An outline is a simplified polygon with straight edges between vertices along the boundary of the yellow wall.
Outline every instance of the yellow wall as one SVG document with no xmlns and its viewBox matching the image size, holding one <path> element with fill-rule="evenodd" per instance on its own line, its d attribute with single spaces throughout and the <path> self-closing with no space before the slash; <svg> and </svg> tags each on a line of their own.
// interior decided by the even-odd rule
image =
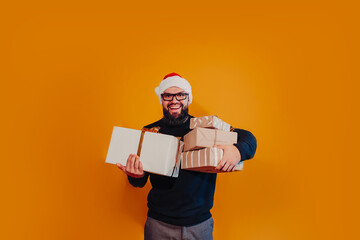
<svg viewBox="0 0 360 240">
<path fill-rule="evenodd" d="M 114 166 L 104 163 L 113 125 L 138 129 L 160 118 L 162 113 L 154 89 L 165 74 L 175 71 L 189 80 L 193 88 L 194 100 L 189 112 L 196 116 L 215 114 L 235 126 L 252 131 L 258 140 L 258 150 L 254 159 L 245 163 L 244 172 L 218 175 L 213 212 L 215 220 L 214 239 L 280 240 L 315 239 L 355 239 L 353 228 L 359 215 L 358 199 L 358 157 L 355 153 L 358 143 L 358 72 L 358 31 L 355 5 L 348 3 L 336 4 L 328 1 L 320 2 L 258 1 L 251 3 L 205 1 L 193 3 L 189 1 L 148 1 L 132 3 L 115 1 L 90 2 L 12 1 L 0 7 L 1 153 L 1 239 L 141 239 L 146 212 L 146 198 L 150 185 L 142 189 L 131 188 L 122 172 Z"/>
</svg>

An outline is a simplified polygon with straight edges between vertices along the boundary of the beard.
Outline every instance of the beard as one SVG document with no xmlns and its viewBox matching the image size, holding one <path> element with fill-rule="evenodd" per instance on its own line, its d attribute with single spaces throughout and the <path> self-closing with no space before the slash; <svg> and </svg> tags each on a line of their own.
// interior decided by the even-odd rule
<svg viewBox="0 0 360 240">
<path fill-rule="evenodd" d="M 188 107 L 184 107 L 182 104 L 181 109 L 182 107 L 181 113 L 177 116 L 172 116 L 169 111 L 164 106 L 163 109 L 164 118 L 163 116 L 163 122 L 170 126 L 175 126 L 183 124 L 188 118 L 189 114 L 188 113 Z"/>
</svg>

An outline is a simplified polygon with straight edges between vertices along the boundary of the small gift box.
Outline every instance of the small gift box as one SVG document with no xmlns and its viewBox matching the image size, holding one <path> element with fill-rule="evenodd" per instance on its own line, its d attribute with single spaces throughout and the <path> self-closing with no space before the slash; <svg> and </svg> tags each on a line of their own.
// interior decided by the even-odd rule
<svg viewBox="0 0 360 240">
<path fill-rule="evenodd" d="M 186 151 L 198 149 L 206 147 L 212 147 L 215 145 L 231 145 L 235 143 L 237 143 L 237 132 L 231 132 L 215 129 L 201 128 L 197 127 L 184 136 L 184 151 Z"/>
<path fill-rule="evenodd" d="M 221 160 L 223 156 L 223 150 L 221 149 L 215 148 L 211 147 L 213 148 L 204 148 L 199 150 L 189 151 L 181 153 L 181 157 L 182 161 L 181 168 L 183 169 L 204 172 L 214 173 L 223 172 L 215 169 L 218 164 Z M 243 162 L 241 162 L 235 166 L 235 170 L 238 171 L 243 169 Z"/>
<path fill-rule="evenodd" d="M 190 129 L 193 129 L 197 127 L 209 128 L 213 128 L 225 131 L 230 131 L 230 125 L 222 120 L 216 116 L 202 116 L 204 117 L 200 117 L 192 118 L 190 121 Z"/>
</svg>

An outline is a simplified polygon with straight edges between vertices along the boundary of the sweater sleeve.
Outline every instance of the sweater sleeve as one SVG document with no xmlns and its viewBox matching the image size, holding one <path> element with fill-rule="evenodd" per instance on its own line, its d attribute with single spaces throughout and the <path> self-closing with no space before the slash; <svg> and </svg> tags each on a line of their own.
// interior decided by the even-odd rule
<svg viewBox="0 0 360 240">
<path fill-rule="evenodd" d="M 234 132 L 237 132 L 238 134 L 238 142 L 233 146 L 237 147 L 240 153 L 241 157 L 241 161 L 247 160 L 253 158 L 255 154 L 257 146 L 257 142 L 256 139 L 252 133 L 248 131 L 242 129 L 238 129 L 234 128 Z"/>
<path fill-rule="evenodd" d="M 142 178 L 135 178 L 128 176 L 128 180 L 131 185 L 135 187 L 140 187 L 140 188 L 144 187 L 148 179 L 149 175 L 148 171 L 147 173 L 146 171 L 145 174 Z"/>
</svg>

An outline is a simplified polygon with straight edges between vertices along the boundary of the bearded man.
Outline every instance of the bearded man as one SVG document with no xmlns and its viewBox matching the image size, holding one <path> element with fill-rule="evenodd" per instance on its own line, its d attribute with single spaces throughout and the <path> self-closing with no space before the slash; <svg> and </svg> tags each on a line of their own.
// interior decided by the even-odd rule
<svg viewBox="0 0 360 240">
<path fill-rule="evenodd" d="M 131 184 L 136 187 L 143 187 L 146 183 L 149 177 L 152 187 L 148 195 L 148 216 L 145 226 L 144 236 L 146 240 L 177 239 L 213 239 L 213 220 L 210 210 L 213 205 L 215 187 L 217 174 L 192 171 L 180 169 L 178 177 L 174 178 L 145 172 L 143 170 L 142 164 L 136 154 L 131 154 L 128 159 L 125 167 L 118 163 L 117 166 L 128 175 L 128 179 Z M 190 83 L 175 72 L 165 76 L 155 91 L 158 96 L 163 108 L 163 118 L 158 121 L 148 125 L 144 128 L 158 128 L 160 133 L 182 138 L 185 135 L 190 131 L 190 119 L 194 117 L 188 114 L 188 107 L 191 103 L 193 98 Z M 234 129 L 238 134 L 238 140 L 237 144 L 216 147 L 223 149 L 224 154 L 216 169 L 221 171 L 228 172 L 233 171 L 235 166 L 241 161 L 250 159 L 254 156 L 257 146 L 255 137 L 248 131 L 240 129 Z"/>
</svg>

